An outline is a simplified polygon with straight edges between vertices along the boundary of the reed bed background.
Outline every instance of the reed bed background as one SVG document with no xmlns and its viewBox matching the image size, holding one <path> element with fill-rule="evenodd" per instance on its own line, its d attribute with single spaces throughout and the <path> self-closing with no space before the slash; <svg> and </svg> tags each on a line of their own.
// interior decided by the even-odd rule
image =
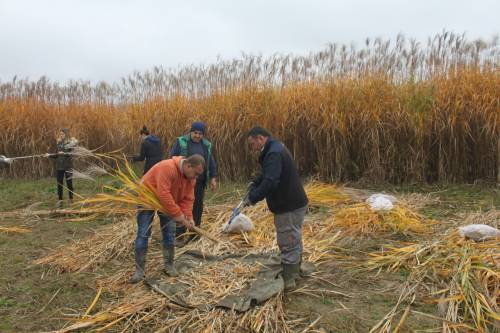
<svg viewBox="0 0 500 333">
<path fill-rule="evenodd" d="M 444 32 L 429 39 L 425 46 L 399 35 L 394 41 L 368 38 L 362 47 L 332 44 L 325 49 L 305 56 L 277 55 L 267 58 L 255 55 L 244 55 L 239 59 L 176 69 L 155 68 L 150 71 L 134 73 L 115 84 L 74 81 L 61 85 L 44 77 L 36 81 L 14 79 L 0 84 L 0 153 L 11 157 L 45 152 L 53 140 L 53 131 L 60 127 L 69 127 L 82 144 L 89 148 L 110 151 L 121 149 L 129 153 L 139 148 L 138 130 L 145 124 L 170 148 L 176 136 L 189 129 L 190 121 L 201 120 L 208 124 L 208 137 L 214 142 L 221 178 L 235 180 L 247 178 L 254 169 L 252 156 L 244 148 L 246 131 L 256 123 L 266 127 L 291 149 L 303 174 L 318 174 L 323 181 L 347 181 L 364 179 L 387 182 L 471 182 L 478 179 L 495 180 L 500 166 L 500 87 L 498 38 L 489 41 L 469 40 L 463 35 Z M 4 177 L 38 177 L 47 175 L 52 171 L 46 158 L 20 161 L 1 171 Z"/>
</svg>

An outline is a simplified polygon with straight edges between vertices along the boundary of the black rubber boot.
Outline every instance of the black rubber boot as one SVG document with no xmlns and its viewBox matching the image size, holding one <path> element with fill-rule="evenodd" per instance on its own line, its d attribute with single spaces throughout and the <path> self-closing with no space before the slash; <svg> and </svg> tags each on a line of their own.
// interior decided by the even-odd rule
<svg viewBox="0 0 500 333">
<path fill-rule="evenodd" d="M 129 281 L 130 283 L 134 284 L 140 282 L 145 276 L 145 267 L 147 251 L 147 247 L 142 249 L 135 249 L 135 272 L 134 274 Z"/>
<path fill-rule="evenodd" d="M 283 270 L 283 274 L 284 286 L 285 291 L 289 291 L 295 289 L 296 287 L 296 281 L 295 281 L 300 275 L 300 263 L 294 264 L 286 264 L 282 263 Z"/>
<path fill-rule="evenodd" d="M 162 250 L 163 254 L 164 262 L 164 269 L 166 274 L 172 277 L 174 277 L 178 276 L 178 273 L 174 266 L 175 246 L 173 245 L 171 246 L 163 246 Z"/>
</svg>

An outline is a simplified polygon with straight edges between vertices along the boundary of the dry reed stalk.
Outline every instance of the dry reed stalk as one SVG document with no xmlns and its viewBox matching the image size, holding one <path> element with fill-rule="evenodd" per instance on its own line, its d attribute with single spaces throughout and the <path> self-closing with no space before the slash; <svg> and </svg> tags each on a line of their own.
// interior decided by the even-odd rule
<svg viewBox="0 0 500 333">
<path fill-rule="evenodd" d="M 273 332 L 293 332 L 293 328 L 307 320 L 293 321 L 288 325 L 289 318 L 283 307 L 282 295 L 275 296 L 260 306 L 241 314 L 230 310 L 224 310 L 212 307 L 229 294 L 237 293 L 247 286 L 259 269 L 258 265 L 243 264 L 236 260 L 230 259 L 220 262 L 206 264 L 176 278 L 170 278 L 169 282 L 183 283 L 188 287 L 180 301 L 186 305 L 177 305 L 176 302 L 162 296 L 163 292 L 159 289 L 155 292 L 147 291 L 144 287 L 127 285 L 121 292 L 125 294 L 124 298 L 117 302 L 108 305 L 107 309 L 80 320 L 60 332 L 67 332 L 85 327 L 100 330 L 111 327 L 121 322 L 127 322 L 123 329 L 133 329 L 149 323 L 159 328 L 158 332 L 171 332 L 179 330 L 193 332 L 206 332 L 235 330 L 240 331 Z"/>
<path fill-rule="evenodd" d="M 0 226 L 0 233 L 4 233 L 6 234 L 13 233 L 17 233 L 21 234 L 30 233 L 32 232 L 31 229 L 22 227 L 8 227 Z"/>
<path fill-rule="evenodd" d="M 64 245 L 55 250 L 51 254 L 34 261 L 34 264 L 47 266 L 58 273 L 67 272 L 81 272 L 87 270 L 94 270 L 101 264 L 115 258 L 120 258 L 129 255 L 132 250 L 133 241 L 135 237 L 135 229 L 130 217 L 100 228 L 93 235 L 78 241 L 70 245 Z"/>
<path fill-rule="evenodd" d="M 372 254 L 367 266 L 371 270 L 383 270 L 394 271 L 404 267 L 411 271 L 411 279 L 418 278 L 440 286 L 440 294 L 445 296 L 435 300 L 446 313 L 443 324 L 443 332 L 455 332 L 457 327 L 471 326 L 481 332 L 487 332 L 491 329 L 497 329 L 500 321 L 500 246 L 497 240 L 478 243 L 461 238 L 458 233 L 454 232 L 434 242 L 425 242 L 421 244 L 411 244 L 400 248 L 389 247 L 379 254 Z M 432 299 L 433 295 L 426 295 Z"/>
<path fill-rule="evenodd" d="M 26 209 L 8 212 L 5 212 L 6 216 L 11 217 L 60 217 L 78 215 L 93 215 L 101 213 L 101 211 L 96 209 L 77 209 L 76 207 L 73 209 L 64 209 L 42 210 L 36 210 Z M 1 218 L 2 216 L 4 214 L 0 214 Z"/>
<path fill-rule="evenodd" d="M 76 81 L 65 86 L 42 77 L 39 81 L 17 80 L 0 84 L 0 117 L 3 127 L 0 143 L 0 153 L 10 156 L 13 152 L 29 156 L 52 143 L 52 130 L 70 123 L 72 132 L 88 147 L 101 147 L 104 152 L 122 148 L 128 153 L 138 146 L 137 129 L 145 123 L 152 124 L 151 128 L 168 146 L 197 118 L 207 122 L 214 145 L 217 160 L 221 177 L 225 179 L 247 179 L 254 169 L 254 164 L 244 149 L 246 130 L 257 123 L 268 128 L 290 148 L 299 165 L 302 174 L 318 174 L 324 180 L 346 181 L 364 179 L 394 182 L 433 182 L 437 181 L 472 182 L 478 179 L 496 180 L 498 170 L 498 146 L 500 135 L 498 75 L 500 49 L 495 38 L 489 42 L 470 40 L 459 34 L 444 32 L 429 39 L 428 45 L 420 45 L 399 35 L 393 43 L 379 39 L 369 40 L 361 49 L 335 44 L 307 56 L 277 55 L 267 58 L 253 56 L 175 70 L 156 68 L 150 71 L 134 73 L 115 86 L 101 82 L 97 85 Z M 1 173 L 8 177 L 48 175 L 52 169 L 49 162 L 27 160 Z"/>
<path fill-rule="evenodd" d="M 485 211 L 474 212 L 464 213 L 460 213 L 455 220 L 458 225 L 479 224 L 484 224 L 489 225 L 496 228 L 500 228 L 500 210 L 496 209 L 491 209 L 493 210 Z"/>
<path fill-rule="evenodd" d="M 93 197 L 80 201 L 83 207 L 82 212 L 90 211 L 94 213 L 99 212 L 107 215 L 121 213 L 131 213 L 137 210 L 137 207 L 166 213 L 164 208 L 154 190 L 146 184 L 142 182 L 128 162 L 126 158 L 116 158 L 102 154 L 103 157 L 114 160 L 117 168 L 106 173 L 119 185 L 117 186 L 111 186 L 107 185 L 103 187 L 103 192 Z M 192 230 L 214 242 L 218 241 L 217 239 L 199 227 L 194 227 Z M 119 165 L 123 162 L 123 168 Z"/>
<path fill-rule="evenodd" d="M 351 201 L 351 197 L 344 192 L 343 188 L 330 184 L 322 182 L 316 181 L 309 181 L 305 186 L 305 190 L 309 200 L 309 204 L 313 206 L 325 206 L 330 208 L 336 205 L 349 203 Z"/>
<path fill-rule="evenodd" d="M 394 307 L 377 323 L 370 329 L 369 333 L 386 333 L 397 332 L 400 330 L 408 316 L 411 306 L 414 302 L 416 298 L 416 294 L 419 283 L 415 283 L 415 281 L 406 282 Z M 394 329 L 392 329 L 392 326 L 396 317 L 400 312 L 400 308 L 402 305 L 406 305 L 405 309 Z"/>
<path fill-rule="evenodd" d="M 187 294 L 181 299 L 186 305 L 182 306 L 139 285 L 131 285 L 127 283 L 132 267 L 121 269 L 110 276 L 99 279 L 97 283 L 108 291 L 124 297 L 116 302 L 107 305 L 105 310 L 80 320 L 62 331 L 67 332 L 84 327 L 99 330 L 119 324 L 126 330 L 148 325 L 159 328 L 158 332 L 172 332 L 178 330 L 198 332 L 227 331 L 292 332 L 312 326 L 306 318 L 295 317 L 285 312 L 281 295 L 272 298 L 260 306 L 245 313 L 239 313 L 210 307 L 229 294 L 238 293 L 252 281 L 260 268 L 260 264 L 245 264 L 229 258 L 216 262 L 208 262 L 185 273 L 176 278 L 168 278 L 168 282 L 185 283 L 188 287 Z M 222 233 L 222 226 L 231 213 L 228 205 L 219 205 L 207 207 L 204 224 L 209 232 L 220 241 L 216 244 L 205 237 L 190 243 L 178 251 L 177 256 L 189 250 L 197 250 L 210 255 L 221 255 L 229 253 L 276 253 L 275 232 L 271 214 L 263 202 L 249 208 L 246 212 L 255 222 L 255 230 L 246 235 L 230 235 Z M 335 242 L 341 235 L 319 215 L 313 213 L 304 226 L 303 238 L 305 250 L 304 259 L 314 262 L 318 265 L 335 257 Z M 109 225 L 109 232 L 99 232 L 95 236 L 75 245 L 72 249 L 62 249 L 52 257 L 47 257 L 37 263 L 54 264 L 82 269 L 90 269 L 94 266 L 81 267 L 69 253 L 75 253 L 75 258 L 82 258 L 85 262 L 94 257 L 94 263 L 101 262 L 110 256 L 91 255 L 94 253 L 107 253 L 99 250 L 85 254 L 90 244 L 98 250 L 103 242 L 108 244 L 113 231 L 113 225 Z M 148 276 L 161 275 L 162 258 L 160 253 L 152 249 L 148 255 Z M 324 191 L 327 186 L 308 187 L 308 194 L 314 198 L 313 202 L 333 204 L 337 199 L 328 199 L 319 195 L 314 196 L 316 190 Z M 117 228 L 122 231 L 125 226 L 133 225 L 128 221 L 122 221 Z M 134 237 L 134 232 L 124 231 L 125 237 Z M 153 229 L 153 233 L 158 233 L 157 229 Z"/>
<path fill-rule="evenodd" d="M 406 193 L 401 195 L 397 195 L 398 202 L 403 206 L 412 210 L 419 210 L 427 206 L 432 205 L 437 205 L 440 203 L 440 199 L 429 194 L 413 193 Z"/>
<path fill-rule="evenodd" d="M 58 272 L 91 270 L 110 259 L 124 256 L 130 251 L 132 242 L 135 237 L 135 225 L 131 216 L 101 228 L 93 235 L 68 246 L 63 246 L 46 257 L 39 259 L 34 263 L 46 265 Z M 223 204 L 206 207 L 203 224 L 212 240 L 208 242 L 203 239 L 193 244 L 188 245 L 185 249 L 199 249 L 206 253 L 217 254 L 229 253 L 245 249 L 251 252 L 257 253 L 277 251 L 273 218 L 265 203 L 262 202 L 254 206 L 246 208 L 244 213 L 254 221 L 256 227 L 251 233 L 230 235 L 222 233 L 222 227 L 231 215 L 231 205 Z M 342 236 L 330 222 L 313 214 L 306 222 L 303 228 L 303 239 L 305 250 L 305 258 L 312 262 L 317 263 L 340 256 L 336 250 L 343 251 L 334 245 Z M 345 202 L 345 197 L 339 193 L 336 187 L 331 185 L 315 183 L 314 187 L 306 184 L 306 189 L 312 205 L 334 204 Z M 114 206 L 106 204 L 97 208 L 83 208 L 82 212 L 96 213 L 109 215 L 109 211 L 115 213 L 133 214 L 135 210 L 127 207 L 118 209 Z M 158 223 L 153 223 L 153 238 L 159 233 Z M 324 197 L 325 191 L 333 195 L 331 199 Z"/>
<path fill-rule="evenodd" d="M 373 211 L 365 202 L 345 207 L 336 212 L 333 218 L 332 224 L 343 229 L 348 234 L 358 235 L 361 234 L 367 235 L 392 234 L 392 233 L 405 235 L 418 234 L 424 234 L 429 232 L 433 222 L 425 219 L 423 217 L 407 208 L 398 205 L 389 211 Z"/>
</svg>

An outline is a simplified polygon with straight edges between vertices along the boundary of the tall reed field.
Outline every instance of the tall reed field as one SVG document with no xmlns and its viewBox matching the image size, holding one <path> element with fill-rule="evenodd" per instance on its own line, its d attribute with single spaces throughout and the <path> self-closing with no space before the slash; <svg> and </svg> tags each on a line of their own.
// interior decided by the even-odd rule
<svg viewBox="0 0 500 333">
<path fill-rule="evenodd" d="M 255 159 L 245 147 L 246 132 L 254 125 L 264 126 L 285 143 L 294 155 L 302 174 L 317 175 L 325 181 L 422 182 L 472 182 L 478 180 L 494 181 L 499 174 L 500 163 L 500 50 L 497 37 L 489 41 L 469 40 L 463 35 L 444 32 L 430 38 L 424 45 L 399 35 L 395 40 L 367 39 L 361 47 L 332 44 L 323 50 L 303 56 L 289 55 L 275 55 L 267 58 L 257 55 L 243 55 L 240 59 L 219 61 L 213 64 L 171 69 L 155 68 L 150 71 L 134 73 L 114 84 L 72 81 L 62 85 L 43 77 L 36 81 L 14 79 L 0 84 L 0 154 L 11 157 L 43 153 L 53 141 L 53 133 L 57 128 L 68 127 L 84 146 L 104 152 L 119 149 L 128 154 L 138 150 L 140 128 L 145 124 L 170 148 L 177 136 L 187 132 L 192 121 L 201 120 L 208 124 L 207 137 L 212 140 L 221 177 L 234 180 L 246 178 L 254 171 Z M 52 171 L 47 159 L 20 160 L 0 171 L 2 177 L 38 177 L 47 175 Z"/>
</svg>

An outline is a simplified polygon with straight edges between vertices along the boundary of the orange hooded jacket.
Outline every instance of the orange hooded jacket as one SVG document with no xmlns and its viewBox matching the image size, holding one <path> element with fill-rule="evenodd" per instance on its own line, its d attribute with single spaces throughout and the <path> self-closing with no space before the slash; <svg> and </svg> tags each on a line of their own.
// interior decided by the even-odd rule
<svg viewBox="0 0 500 333">
<path fill-rule="evenodd" d="M 154 190 L 166 212 L 170 217 L 177 218 L 183 214 L 186 218 L 192 220 L 192 211 L 194 199 L 194 190 L 196 179 L 189 180 L 182 174 L 180 162 L 184 157 L 178 156 L 156 163 L 142 178 L 142 182 L 148 185 Z"/>
</svg>

